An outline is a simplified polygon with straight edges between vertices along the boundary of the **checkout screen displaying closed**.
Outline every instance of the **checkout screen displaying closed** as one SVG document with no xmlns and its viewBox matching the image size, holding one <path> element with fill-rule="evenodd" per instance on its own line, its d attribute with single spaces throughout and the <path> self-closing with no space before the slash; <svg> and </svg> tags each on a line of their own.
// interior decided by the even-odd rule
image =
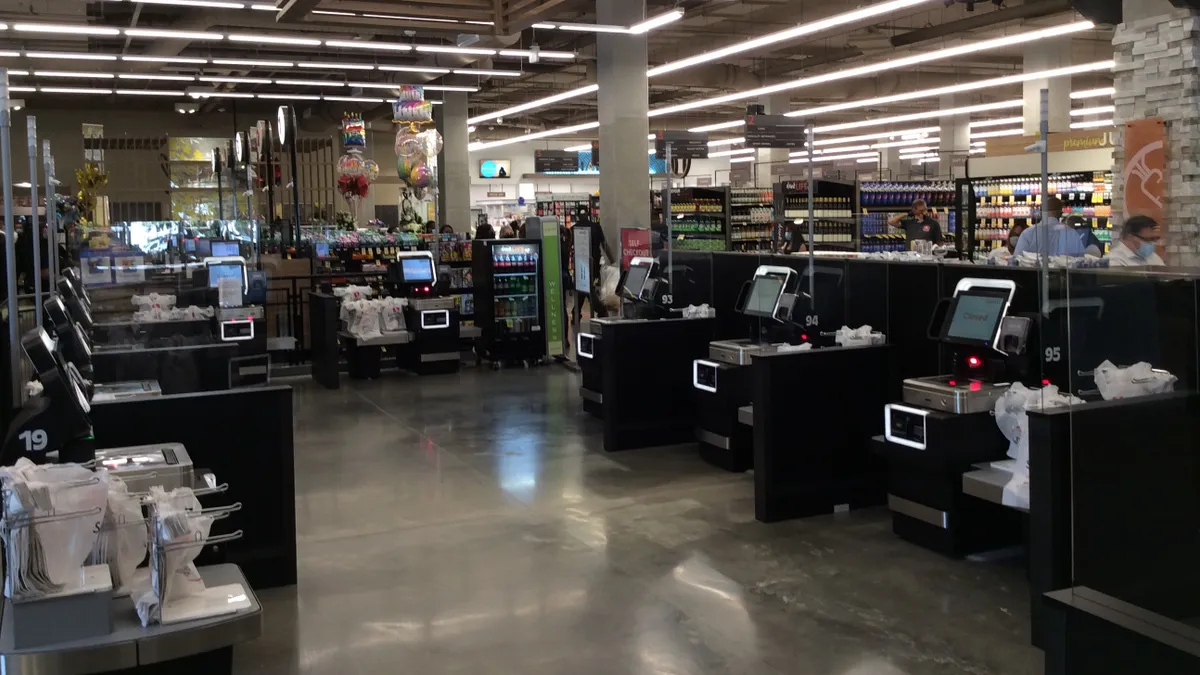
<svg viewBox="0 0 1200 675">
<path fill-rule="evenodd" d="M 432 265 L 429 258 L 421 257 L 416 257 L 412 258 L 402 258 L 402 267 L 403 277 L 406 282 L 429 281 L 433 281 Z"/>
<path fill-rule="evenodd" d="M 971 340 L 985 342 L 990 342 L 994 337 L 1005 303 L 1005 297 L 973 295 L 960 295 L 957 299 L 951 321 L 945 336 L 950 339 Z"/>
<path fill-rule="evenodd" d="M 773 315 L 784 281 L 783 279 L 770 276 L 759 276 L 754 281 L 751 287 L 745 308 L 743 313 L 769 317 Z"/>
</svg>

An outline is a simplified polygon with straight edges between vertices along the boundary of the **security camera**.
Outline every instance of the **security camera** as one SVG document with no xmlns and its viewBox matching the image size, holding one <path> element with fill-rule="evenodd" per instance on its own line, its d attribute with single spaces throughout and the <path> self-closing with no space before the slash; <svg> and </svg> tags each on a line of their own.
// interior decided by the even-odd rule
<svg viewBox="0 0 1200 675">
<path fill-rule="evenodd" d="M 182 114 L 194 114 L 198 109 L 198 104 L 194 102 L 177 102 L 174 107 L 176 112 Z"/>
</svg>

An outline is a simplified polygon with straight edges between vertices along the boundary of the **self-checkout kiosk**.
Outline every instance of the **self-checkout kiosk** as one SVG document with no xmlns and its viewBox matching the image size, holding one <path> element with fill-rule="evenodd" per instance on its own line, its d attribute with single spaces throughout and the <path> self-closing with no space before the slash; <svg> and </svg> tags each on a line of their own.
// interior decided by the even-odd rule
<svg viewBox="0 0 1200 675">
<path fill-rule="evenodd" d="M 930 324 L 930 337 L 941 341 L 950 351 L 954 365 L 951 374 L 903 380 L 902 401 L 884 406 L 884 453 L 888 464 L 888 503 L 893 515 L 893 530 L 899 537 L 950 555 L 964 555 L 1011 545 L 1020 540 L 1019 512 L 963 494 L 962 475 L 974 465 L 1005 459 L 1008 445 L 993 416 L 995 403 L 1014 381 L 1020 380 L 1026 369 L 1025 349 L 1032 323 L 1031 318 L 1007 315 L 1017 286 L 1013 280 L 965 278 L 958 282 L 952 298 L 940 304 Z"/>
<path fill-rule="evenodd" d="M 86 382 L 73 363 L 65 362 L 60 358 L 48 333 L 39 327 L 26 333 L 21 340 L 22 349 L 31 363 L 42 388 L 41 394 L 29 397 L 8 427 L 0 454 L 0 465 L 11 466 L 21 457 L 28 457 L 38 463 L 45 462 L 47 453 L 57 451 L 59 461 L 88 462 L 95 458 L 95 446 L 89 417 L 90 405 L 86 391 Z"/>
<path fill-rule="evenodd" d="M 207 290 L 210 299 L 215 293 L 216 335 L 219 342 L 237 345 L 237 354 L 228 359 L 228 382 L 231 387 L 269 383 L 270 357 L 267 351 L 265 315 L 262 303 L 266 299 L 252 297 L 250 279 L 245 259 L 239 255 L 213 255 L 204 260 L 204 275 L 198 279 Z M 237 253 L 237 242 L 213 242 L 213 252 Z"/>
<path fill-rule="evenodd" d="M 780 349 L 768 340 L 775 329 L 789 326 L 799 287 L 799 276 L 793 268 L 778 266 L 759 266 L 752 279 L 744 284 L 737 305 L 737 310 L 755 323 L 753 338 L 714 341 L 709 344 L 708 358 L 693 360 L 692 385 L 695 390 L 697 415 L 695 433 L 702 458 L 715 465 L 731 471 L 745 471 L 753 467 L 753 433 L 751 427 L 739 421 L 739 409 L 751 403 L 752 364 L 753 356 Z"/>
<path fill-rule="evenodd" d="M 624 318 L 647 320 L 664 318 L 670 315 L 670 282 L 661 278 L 661 265 L 652 257 L 636 257 L 631 259 L 629 269 L 621 285 L 619 294 Z M 576 353 L 581 375 L 580 393 L 584 410 L 600 418 L 603 414 L 603 401 L 601 377 L 602 367 L 602 345 L 597 323 L 595 332 L 580 330 L 576 335 Z M 593 322 L 589 320 L 589 329 Z"/>
<path fill-rule="evenodd" d="M 93 345 L 90 337 L 70 316 L 67 309 L 60 296 L 52 295 L 47 298 L 43 305 L 43 328 L 56 339 L 58 349 L 69 363 L 73 363 L 82 375 L 88 380 L 92 380 L 92 353 Z"/>
<path fill-rule="evenodd" d="M 406 298 L 405 322 L 410 338 L 410 348 L 401 350 L 400 366 L 421 374 L 458 372 L 460 360 L 459 330 L 460 322 L 452 297 L 439 295 L 436 271 L 431 251 L 405 251 L 397 254 L 397 260 L 388 266 L 388 281 L 394 296 Z"/>
</svg>

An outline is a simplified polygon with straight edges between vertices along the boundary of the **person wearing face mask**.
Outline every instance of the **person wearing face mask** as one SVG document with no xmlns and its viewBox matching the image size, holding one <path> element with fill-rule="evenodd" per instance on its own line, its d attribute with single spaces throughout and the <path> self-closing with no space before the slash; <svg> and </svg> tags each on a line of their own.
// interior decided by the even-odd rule
<svg viewBox="0 0 1200 675">
<path fill-rule="evenodd" d="M 1005 245 L 992 250 L 988 256 L 988 260 L 1006 261 L 1012 256 L 1018 242 L 1021 234 L 1027 227 L 1021 224 L 1015 224 L 1009 231 Z"/>
<path fill-rule="evenodd" d="M 939 222 L 930 215 L 926 202 L 922 199 L 917 199 L 912 202 L 912 210 L 908 213 L 895 215 L 888 219 L 887 224 L 891 227 L 903 230 L 906 235 L 906 239 L 909 244 L 916 240 L 927 240 L 937 244 L 942 243 L 942 233 Z"/>
<path fill-rule="evenodd" d="M 1086 218 L 1079 216 L 1071 216 L 1067 218 L 1067 224 L 1079 234 L 1085 248 L 1085 254 L 1097 257 L 1102 257 L 1103 245 L 1092 231 L 1091 224 Z"/>
<path fill-rule="evenodd" d="M 1105 257 L 1110 267 L 1121 266 L 1165 266 L 1165 261 L 1156 253 L 1157 246 L 1163 236 L 1158 222 L 1147 216 L 1139 215 L 1130 218 L 1123 224 L 1120 240 L 1114 243 L 1110 251 Z"/>
<path fill-rule="evenodd" d="M 787 254 L 806 251 L 804 236 L 803 231 L 804 226 L 799 223 L 789 223 L 783 227 L 779 249 L 780 253 Z"/>
</svg>

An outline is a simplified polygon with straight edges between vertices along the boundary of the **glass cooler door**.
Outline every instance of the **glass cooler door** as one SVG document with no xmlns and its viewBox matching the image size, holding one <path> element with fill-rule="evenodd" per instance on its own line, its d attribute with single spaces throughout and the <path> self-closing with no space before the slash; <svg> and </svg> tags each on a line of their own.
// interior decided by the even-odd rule
<svg viewBox="0 0 1200 675">
<path fill-rule="evenodd" d="M 492 262 L 494 322 L 498 333 L 521 334 L 541 331 L 540 319 L 539 244 L 532 242 L 507 244 L 492 244 Z"/>
</svg>

